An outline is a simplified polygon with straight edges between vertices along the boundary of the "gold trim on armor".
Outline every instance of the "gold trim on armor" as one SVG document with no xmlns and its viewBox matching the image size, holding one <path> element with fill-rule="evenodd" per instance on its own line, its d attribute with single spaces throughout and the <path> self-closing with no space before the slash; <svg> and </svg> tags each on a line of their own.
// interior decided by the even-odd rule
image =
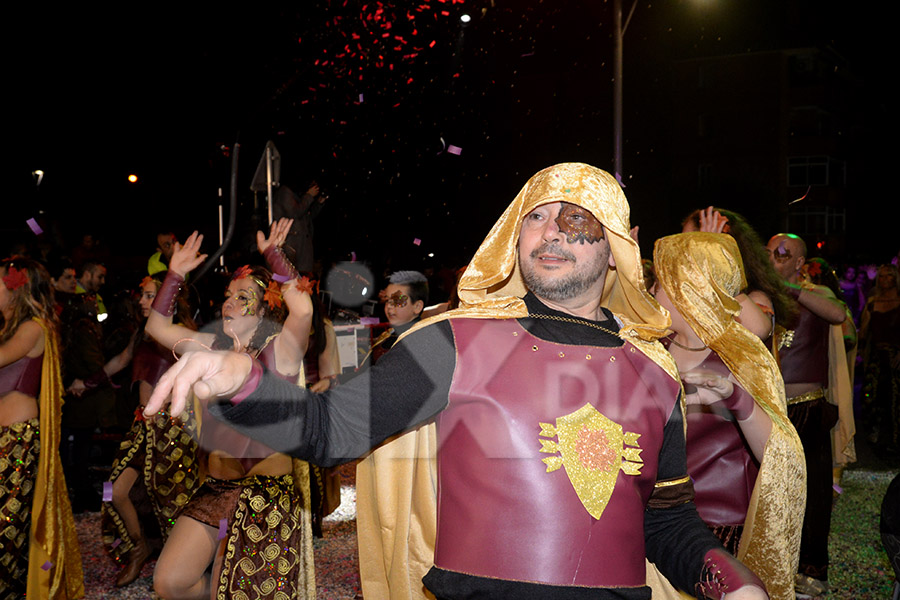
<svg viewBox="0 0 900 600">
<path fill-rule="evenodd" d="M 825 397 L 825 392 L 824 388 L 818 388 L 818 389 L 796 396 L 787 399 L 787 405 L 793 405 L 811 401 Z"/>
</svg>

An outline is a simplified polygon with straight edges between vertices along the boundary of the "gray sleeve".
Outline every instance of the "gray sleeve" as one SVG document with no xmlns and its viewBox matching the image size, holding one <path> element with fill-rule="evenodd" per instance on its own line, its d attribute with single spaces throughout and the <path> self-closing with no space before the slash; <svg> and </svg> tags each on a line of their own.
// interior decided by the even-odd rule
<svg viewBox="0 0 900 600">
<path fill-rule="evenodd" d="M 456 359 L 456 355 L 450 323 L 443 321 L 414 332 L 397 344 L 370 369 L 348 382 L 323 394 L 315 394 L 284 381 L 267 371 L 254 392 L 236 406 L 224 401 L 209 407 L 213 416 L 227 423 L 240 432 L 277 450 L 322 466 L 334 466 L 359 457 L 388 437 L 429 420 L 446 407 Z"/>
</svg>

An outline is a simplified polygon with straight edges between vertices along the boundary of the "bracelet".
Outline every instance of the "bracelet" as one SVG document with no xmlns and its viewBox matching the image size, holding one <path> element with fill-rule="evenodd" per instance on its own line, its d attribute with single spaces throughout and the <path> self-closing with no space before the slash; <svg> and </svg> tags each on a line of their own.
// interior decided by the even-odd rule
<svg viewBox="0 0 900 600">
<path fill-rule="evenodd" d="M 281 248 L 272 244 L 263 252 L 263 256 L 275 280 L 283 283 L 288 280 L 296 278 L 299 274 L 295 267 L 289 261 Z"/>
<path fill-rule="evenodd" d="M 246 379 L 237 392 L 232 396 L 231 401 L 232 405 L 236 405 L 240 403 L 256 390 L 262 378 L 264 370 L 262 364 L 251 356 L 251 368 Z"/>
<path fill-rule="evenodd" d="M 184 284 L 184 278 L 180 275 L 171 270 L 169 270 L 151 306 L 153 310 L 165 317 L 171 317 L 174 315 L 177 298 Z"/>
</svg>

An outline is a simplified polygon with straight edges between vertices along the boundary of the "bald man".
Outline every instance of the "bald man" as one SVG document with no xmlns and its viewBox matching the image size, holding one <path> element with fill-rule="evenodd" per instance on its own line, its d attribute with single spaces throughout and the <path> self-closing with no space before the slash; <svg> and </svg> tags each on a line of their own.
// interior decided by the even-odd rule
<svg viewBox="0 0 900 600">
<path fill-rule="evenodd" d="M 789 291 L 799 301 L 800 313 L 793 329 L 784 332 L 779 340 L 781 366 L 788 406 L 788 414 L 803 443 L 808 472 L 806 512 L 802 532 L 799 571 L 796 580 L 798 597 L 812 597 L 827 591 L 828 545 L 832 502 L 832 449 L 831 430 L 838 420 L 838 408 L 826 401 L 825 394 L 829 379 L 829 341 L 831 326 L 842 323 L 846 314 L 843 306 L 828 287 L 802 283 L 801 270 L 806 261 L 807 247 L 801 238 L 793 234 L 782 233 L 772 237 L 767 244 L 767 251 L 774 268 L 786 281 Z"/>
</svg>

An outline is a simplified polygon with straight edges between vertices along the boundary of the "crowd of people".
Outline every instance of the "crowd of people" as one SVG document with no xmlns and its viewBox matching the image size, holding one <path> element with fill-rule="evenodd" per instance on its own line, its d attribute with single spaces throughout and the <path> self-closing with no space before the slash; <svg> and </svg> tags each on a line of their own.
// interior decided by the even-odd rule
<svg viewBox="0 0 900 600">
<path fill-rule="evenodd" d="M 726 208 L 701 208 L 686 217 L 679 233 L 656 240 L 652 256 L 642 257 L 627 200 L 613 176 L 586 164 L 566 163 L 546 168 L 529 179 L 458 276 L 452 295 L 429 307 L 429 279 L 417 270 L 394 271 L 379 287 L 386 326 L 350 368 L 339 354 L 335 327 L 313 274 L 311 218 L 322 208 L 316 184 L 302 196 L 283 190 L 292 204 L 255 238 L 257 254 L 224 275 L 224 294 L 194 280 L 209 251 L 196 231 L 180 243 L 172 233 L 161 233 L 146 269 L 120 290 L 106 290 L 107 266 L 87 243 L 46 261 L 19 255 L 0 262 L 0 518 L 5 526 L 0 567 L 0 598 L 79 598 L 84 591 L 73 513 L 100 510 L 102 525 L 95 539 L 121 567 L 114 585 L 130 586 L 150 557 L 158 554 L 152 585 L 160 598 L 315 597 L 313 542 L 324 517 L 340 503 L 336 466 L 356 460 L 360 578 L 365 598 L 677 598 L 680 593 L 720 599 L 816 597 L 828 591 L 828 540 L 834 484 L 855 456 L 854 433 L 897 457 L 900 415 L 900 300 L 896 262 L 847 268 L 841 278 L 796 235 L 781 232 L 765 242 L 742 215 Z M 108 479 L 98 482 L 89 466 L 107 460 Z"/>
</svg>

